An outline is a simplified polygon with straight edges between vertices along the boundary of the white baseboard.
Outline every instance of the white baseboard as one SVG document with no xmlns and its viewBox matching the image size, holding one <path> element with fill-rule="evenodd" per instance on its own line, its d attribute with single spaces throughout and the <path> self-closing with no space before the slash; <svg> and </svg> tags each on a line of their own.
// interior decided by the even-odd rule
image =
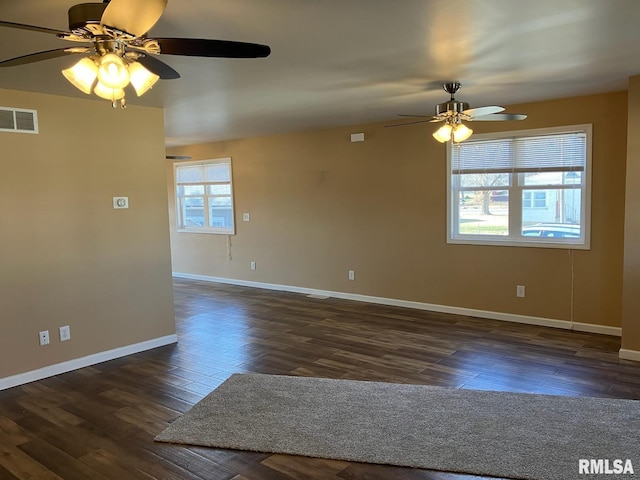
<svg viewBox="0 0 640 480">
<path fill-rule="evenodd" d="M 113 349 L 41 368 L 36 370 L 31 371 L 0 379 L 0 391 L 10 388 L 82 368 L 129 355 L 178 342 L 177 334 L 173 334 L 146 341 Z"/>
<path fill-rule="evenodd" d="M 443 313 L 447 313 L 520 323 L 594 333 L 616 336 L 621 336 L 622 332 L 620 327 L 573 322 L 562 320 L 497 312 L 434 304 L 349 293 L 322 290 L 292 286 L 209 276 L 180 273 L 173 272 L 173 277 L 217 283 L 229 284 L 297 293 L 326 296 L 370 303 L 404 307 Z"/>
<path fill-rule="evenodd" d="M 619 351 L 619 358 L 622 359 L 636 361 L 640 361 L 640 351 L 631 350 L 627 349 L 622 349 L 622 347 Z"/>
</svg>

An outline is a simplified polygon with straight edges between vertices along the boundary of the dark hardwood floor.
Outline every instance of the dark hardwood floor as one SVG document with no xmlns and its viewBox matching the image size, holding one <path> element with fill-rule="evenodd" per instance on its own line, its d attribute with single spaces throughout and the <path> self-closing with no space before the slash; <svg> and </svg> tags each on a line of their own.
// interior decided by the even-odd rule
<svg viewBox="0 0 640 480">
<path fill-rule="evenodd" d="M 82 369 L 0 392 L 0 479 L 208 479 L 335 479 L 466 480 L 477 477 L 389 466 L 154 443 L 153 437 L 227 378 L 231 373 L 250 372 L 357 379 L 550 394 L 640 399 L 640 363 L 618 360 L 619 338 L 333 299 L 311 299 L 304 295 L 182 280 L 175 280 L 176 312 L 179 343 Z"/>
</svg>

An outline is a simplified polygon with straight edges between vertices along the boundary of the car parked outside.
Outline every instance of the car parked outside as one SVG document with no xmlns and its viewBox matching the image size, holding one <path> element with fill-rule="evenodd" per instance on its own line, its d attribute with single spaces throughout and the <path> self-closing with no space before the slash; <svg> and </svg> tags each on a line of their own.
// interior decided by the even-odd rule
<svg viewBox="0 0 640 480">
<path fill-rule="evenodd" d="M 509 199 L 509 195 L 507 190 L 495 190 L 490 192 L 490 200 L 494 202 L 507 202 Z"/>
<path fill-rule="evenodd" d="M 536 224 L 523 227 L 522 234 L 524 236 L 547 237 L 552 238 L 580 238 L 581 233 L 581 229 L 580 225 L 572 224 Z"/>
</svg>

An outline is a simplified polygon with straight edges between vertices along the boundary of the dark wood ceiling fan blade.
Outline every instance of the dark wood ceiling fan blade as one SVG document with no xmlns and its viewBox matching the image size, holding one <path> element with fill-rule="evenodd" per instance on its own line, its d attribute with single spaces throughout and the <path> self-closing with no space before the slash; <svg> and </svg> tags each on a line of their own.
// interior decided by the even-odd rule
<svg viewBox="0 0 640 480">
<path fill-rule="evenodd" d="M 102 16 L 100 24 L 110 26 L 139 37 L 148 32 L 160 18 L 166 8 L 168 0 L 110 0 Z"/>
<path fill-rule="evenodd" d="M 425 115 L 407 114 L 398 114 L 398 116 L 405 117 L 420 117 L 431 118 L 434 116 L 432 115 Z"/>
<path fill-rule="evenodd" d="M 257 44 L 222 40 L 179 38 L 154 38 L 159 44 L 161 54 L 189 56 L 208 57 L 239 58 L 259 58 L 266 57 L 272 52 L 269 46 Z"/>
<path fill-rule="evenodd" d="M 417 121 L 401 123 L 388 125 L 385 125 L 385 128 L 390 127 L 394 127 L 408 125 L 422 123 L 427 123 L 431 121 L 432 120 L 417 120 Z"/>
<path fill-rule="evenodd" d="M 68 35 L 70 32 L 52 29 L 44 27 L 30 25 L 3 21 L 0 21 L 0 26 L 19 29 L 27 30 L 56 35 Z"/>
<path fill-rule="evenodd" d="M 56 58 L 62 57 L 64 56 L 77 54 L 79 52 L 71 51 L 67 48 L 57 49 L 39 52 L 2 61 L 0 61 L 0 67 L 9 67 L 23 65 Z"/>
<path fill-rule="evenodd" d="M 500 121 L 519 120 L 523 120 L 527 118 L 527 114 L 517 114 L 501 113 L 493 114 L 480 116 L 471 118 L 474 121 Z"/>
<path fill-rule="evenodd" d="M 146 55 L 137 59 L 137 61 L 154 74 L 158 75 L 161 79 L 166 80 L 175 79 L 180 78 L 180 74 L 170 66 L 154 57 L 150 55 Z"/>
</svg>

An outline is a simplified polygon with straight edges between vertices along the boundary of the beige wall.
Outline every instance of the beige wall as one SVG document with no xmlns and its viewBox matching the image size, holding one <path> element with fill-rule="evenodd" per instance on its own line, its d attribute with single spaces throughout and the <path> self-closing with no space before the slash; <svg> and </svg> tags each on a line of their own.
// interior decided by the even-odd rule
<svg viewBox="0 0 640 480">
<path fill-rule="evenodd" d="M 176 233 L 172 181 L 173 167 L 168 164 L 173 271 L 178 272 L 344 292 L 564 320 L 571 319 L 571 265 L 569 251 L 560 249 L 452 245 L 446 243 L 446 194 L 445 147 L 431 139 L 432 125 L 423 124 L 387 129 L 383 123 L 304 133 L 229 141 L 174 149 L 169 153 L 193 155 L 194 160 L 229 156 L 233 158 L 237 235 L 230 237 L 232 260 L 227 259 L 227 236 Z M 508 111 L 528 113 L 529 118 L 522 122 L 472 124 L 476 132 L 593 123 L 592 250 L 575 252 L 574 321 L 620 327 L 621 308 L 627 101 L 626 92 L 608 94 L 513 106 Z M 365 143 L 350 143 L 350 133 L 364 131 Z M 526 285 L 526 299 L 516 298 L 516 284 Z M 356 281 L 347 280 L 347 270 L 356 270 Z M 242 212 L 251 212 L 251 222 L 242 222 Z M 257 271 L 249 270 L 251 260 L 257 261 Z"/>
<path fill-rule="evenodd" d="M 629 82 L 628 115 L 627 173 L 626 184 L 626 209 L 627 215 L 625 223 L 624 281 L 623 320 L 622 319 L 623 335 L 622 348 L 640 353 L 640 227 L 640 137 L 638 133 L 640 129 L 640 76 L 630 78 Z"/>
<path fill-rule="evenodd" d="M 163 112 L 159 109 L 130 107 L 124 111 L 112 109 L 109 103 L 5 90 L 0 90 L 0 106 L 38 110 L 40 134 L 0 133 L 0 160 L 2 167 L 0 184 L 0 378 L 175 333 L 165 186 Z M 112 196 L 129 196 L 130 210 L 113 210 Z M 58 326 L 71 326 L 71 340 L 63 343 L 58 340 Z M 39 347 L 39 330 L 50 330 L 51 345 Z"/>
</svg>

